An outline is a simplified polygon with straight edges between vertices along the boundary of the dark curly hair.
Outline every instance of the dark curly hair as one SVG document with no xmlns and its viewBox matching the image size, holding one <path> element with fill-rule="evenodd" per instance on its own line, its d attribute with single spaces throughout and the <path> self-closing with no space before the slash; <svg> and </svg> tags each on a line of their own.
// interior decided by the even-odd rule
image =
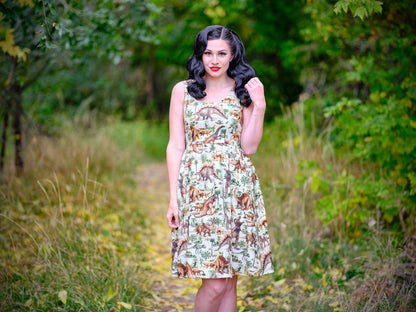
<svg viewBox="0 0 416 312">
<path fill-rule="evenodd" d="M 194 52 L 188 59 L 187 64 L 188 78 L 194 81 L 188 84 L 188 91 L 195 99 L 203 99 L 206 95 L 206 83 L 203 77 L 205 75 L 205 71 L 202 59 L 202 56 L 207 46 L 207 40 L 223 39 L 229 43 L 233 54 L 233 58 L 230 63 L 227 72 L 228 76 L 234 79 L 236 84 L 235 92 L 240 101 L 241 105 L 248 107 L 252 102 L 250 97 L 244 86 L 251 78 L 255 77 L 255 71 L 245 60 L 245 51 L 244 46 L 239 36 L 233 31 L 225 27 L 218 25 L 211 25 L 199 32 L 196 37 L 194 43 Z"/>
</svg>

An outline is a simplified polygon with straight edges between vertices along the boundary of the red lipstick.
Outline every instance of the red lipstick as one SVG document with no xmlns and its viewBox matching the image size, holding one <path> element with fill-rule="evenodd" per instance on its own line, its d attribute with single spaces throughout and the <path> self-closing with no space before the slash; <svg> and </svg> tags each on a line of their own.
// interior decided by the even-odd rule
<svg viewBox="0 0 416 312">
<path fill-rule="evenodd" d="M 215 71 L 213 72 L 220 70 L 220 67 L 216 66 L 212 66 L 211 68 L 210 66 L 211 71 Z"/>
</svg>

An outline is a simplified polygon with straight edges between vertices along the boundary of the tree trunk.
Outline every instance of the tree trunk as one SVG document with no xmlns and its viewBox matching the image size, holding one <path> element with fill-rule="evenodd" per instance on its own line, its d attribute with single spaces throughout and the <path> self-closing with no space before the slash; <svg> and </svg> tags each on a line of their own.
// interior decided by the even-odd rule
<svg viewBox="0 0 416 312">
<path fill-rule="evenodd" d="M 18 61 L 17 57 L 11 57 L 11 66 L 8 79 L 9 83 L 5 89 L 3 93 L 5 95 L 3 99 L 3 103 L 5 104 L 5 124 L 8 123 L 9 113 L 10 113 L 12 120 L 12 125 L 15 143 L 15 163 L 16 175 L 21 175 L 23 172 L 24 164 L 22 154 L 22 131 L 21 118 L 23 114 L 22 100 L 22 96 L 23 88 L 16 83 L 16 69 L 18 65 Z M 5 152 L 5 144 L 7 135 L 6 131 L 7 129 L 7 125 L 4 125 L 4 130 L 2 134 L 2 142 L 4 142 L 1 152 L 1 158 L 3 162 Z"/>
<path fill-rule="evenodd" d="M 3 124 L 1 138 L 0 162 L 0 177 L 2 177 L 4 172 L 5 155 L 7 139 L 7 132 L 8 124 L 9 112 L 7 109 L 5 101 L 3 101 L 0 105 L 0 116 L 3 120 Z M 4 116 L 2 113 L 4 110 Z"/>
<path fill-rule="evenodd" d="M 23 173 L 24 165 L 22 154 L 22 131 L 21 118 L 23 114 L 22 101 L 22 88 L 16 85 L 13 89 L 14 93 L 12 96 L 13 118 L 13 130 L 15 141 L 15 165 L 16 173 L 18 176 Z"/>
<path fill-rule="evenodd" d="M 17 63 L 17 57 L 10 57 L 10 65 L 11 65 L 7 81 L 9 81 L 5 89 L 1 91 L 2 100 L 0 103 L 0 118 L 4 118 L 3 120 L 4 122 L 2 135 L 1 140 L 2 144 L 0 154 L 0 176 L 3 177 L 4 170 L 6 149 L 7 137 L 7 131 L 9 119 L 9 115 L 13 106 L 14 92 L 14 87 L 16 71 Z M 4 116 L 1 114 L 4 109 Z"/>
</svg>

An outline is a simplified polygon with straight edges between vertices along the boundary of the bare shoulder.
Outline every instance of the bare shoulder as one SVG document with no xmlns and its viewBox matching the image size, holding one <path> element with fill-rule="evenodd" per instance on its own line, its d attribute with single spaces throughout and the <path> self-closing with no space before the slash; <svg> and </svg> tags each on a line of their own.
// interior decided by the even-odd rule
<svg viewBox="0 0 416 312">
<path fill-rule="evenodd" d="M 181 81 L 176 84 L 175 85 L 172 89 L 172 98 L 181 97 L 183 97 L 187 83 L 187 81 Z"/>
<path fill-rule="evenodd" d="M 186 81 L 180 81 L 172 88 L 171 99 L 171 108 L 172 106 L 175 107 L 183 107 L 183 105 L 185 97 Z"/>
</svg>

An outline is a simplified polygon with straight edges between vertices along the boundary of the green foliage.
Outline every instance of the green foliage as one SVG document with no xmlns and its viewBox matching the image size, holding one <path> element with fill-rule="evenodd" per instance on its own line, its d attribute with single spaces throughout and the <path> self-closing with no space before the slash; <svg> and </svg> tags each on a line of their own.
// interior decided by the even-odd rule
<svg viewBox="0 0 416 312">
<path fill-rule="evenodd" d="M 325 170 L 321 170 L 316 162 L 312 161 L 303 161 L 299 163 L 300 171 L 297 175 L 297 186 L 300 187 L 310 189 L 311 194 L 315 201 L 314 206 L 317 217 L 332 228 L 338 235 L 353 238 L 357 238 L 357 234 L 361 233 L 363 229 L 363 224 L 367 224 L 366 230 L 375 226 L 375 220 L 381 221 L 387 224 L 392 224 L 399 212 L 400 203 L 399 198 L 402 196 L 400 188 L 391 186 L 388 180 L 380 179 L 376 179 L 371 175 L 358 178 L 344 169 L 341 173 L 334 172 L 329 165 Z M 396 231 L 401 229 L 396 227 Z"/>
<path fill-rule="evenodd" d="M 407 176 L 410 182 L 411 189 L 410 190 L 410 195 L 413 196 L 411 195 L 416 195 L 416 174 L 412 173 L 408 173 L 408 175 Z"/>
<path fill-rule="evenodd" d="M 1 19 L 0 30 L 0 46 L 3 53 L 2 54 L 17 58 L 19 62 L 27 60 L 27 54 L 31 52 L 38 42 L 37 36 L 34 34 L 37 32 L 46 36 L 47 34 L 39 28 L 36 22 L 42 20 L 42 16 L 39 14 L 28 14 L 35 5 L 32 1 L 2 1 L 0 8 L 0 15 Z"/>
<path fill-rule="evenodd" d="M 360 178 L 356 180 L 362 182 L 353 186 L 356 190 L 365 189 L 364 194 L 370 199 L 375 196 L 376 202 L 368 201 L 365 207 L 373 207 L 374 211 L 380 211 L 383 218 L 390 223 L 397 220 L 398 215 L 401 205 L 409 206 L 411 215 L 415 214 L 414 205 L 411 195 L 411 183 L 410 178 L 416 170 L 416 163 L 413 156 L 416 152 L 416 136 L 414 102 L 414 87 L 415 79 L 413 73 L 406 73 L 406 68 L 398 69 L 403 72 L 394 79 L 400 83 L 390 81 L 390 75 L 383 75 L 371 56 L 362 58 L 359 62 L 355 57 L 352 62 L 356 71 L 347 73 L 350 79 L 363 83 L 371 92 L 364 102 L 358 99 L 349 100 L 344 98 L 333 107 L 329 108 L 325 111 L 335 117 L 334 139 L 340 151 L 349 151 L 352 158 L 371 164 L 374 171 L 371 175 L 374 181 L 370 183 L 367 178 Z"/>
<path fill-rule="evenodd" d="M 66 114 L 70 115 L 93 111 L 108 114 L 115 113 L 126 119 L 137 117 L 143 94 L 146 79 L 142 75 L 143 68 L 131 70 L 130 60 L 135 58 L 138 47 L 154 44 L 158 42 L 155 26 L 156 20 L 162 11 L 151 1 L 121 1 L 117 2 L 106 0 L 65 3 L 53 0 L 33 2 L 3 1 L 0 7 L 1 20 L 0 31 L 0 45 L 4 53 L 0 53 L 0 90 L 8 97 L 25 90 L 23 105 L 35 122 L 44 125 L 56 115 Z M 15 69 L 12 65 L 10 55 L 26 62 L 19 62 Z"/>
<path fill-rule="evenodd" d="M 352 11 L 352 15 L 334 15 L 326 1 L 316 1 L 304 7 L 313 21 L 301 30 L 305 42 L 311 49 L 293 49 L 298 61 L 306 65 L 301 74 L 301 78 L 314 94 L 305 104 L 320 102 L 331 129 L 331 137 L 338 155 L 346 161 L 344 168 L 335 170 L 313 163 L 310 167 L 302 165 L 298 178 L 299 186 L 308 186 L 315 199 L 315 211 L 322 221 L 332 224 L 337 231 L 353 237 L 355 232 L 366 229 L 365 225 L 376 219 L 398 230 L 403 229 L 399 224 L 401 207 L 406 207 L 405 219 L 410 227 L 415 213 L 415 201 L 411 179 L 416 171 L 416 163 L 413 156 L 416 152 L 415 64 L 412 60 L 416 58 L 415 50 L 409 47 L 416 45 L 413 35 L 416 29 L 410 18 L 415 9 L 410 3 L 387 1 L 383 3 L 383 14 L 376 16 L 370 16 L 373 12 L 380 13 L 382 4 L 375 1 L 337 1 L 334 11 L 338 13 Z M 391 19 L 392 15 L 401 18 Z M 359 16 L 361 21 L 352 17 Z"/>
<path fill-rule="evenodd" d="M 110 115 L 120 117 L 126 120 L 131 120 L 137 116 L 139 107 L 135 101 L 138 95 L 137 84 L 133 77 L 137 72 L 126 74 L 126 70 L 130 65 L 125 62 L 117 65 L 110 63 L 104 63 L 91 57 L 85 57 L 86 62 L 84 66 L 71 68 L 64 64 L 53 62 L 53 66 L 46 70 L 44 77 L 27 89 L 24 98 L 24 108 L 31 120 L 41 125 L 46 132 L 52 132 L 62 126 L 69 117 L 75 120 L 93 115 L 95 119 L 103 119 Z"/>
<path fill-rule="evenodd" d="M 280 114 L 283 107 L 290 105 L 298 99 L 299 94 L 302 90 L 299 80 L 301 69 L 296 65 L 287 61 L 292 54 L 291 50 L 301 42 L 301 38 L 299 34 L 299 30 L 301 26 L 308 18 L 302 11 L 302 3 L 298 1 L 249 1 L 252 11 L 245 17 L 253 20 L 253 30 L 242 38 L 245 44 L 247 57 L 252 64 L 257 74 L 265 85 L 268 109 L 266 117 L 266 120 L 271 121 L 275 116 Z"/>
<path fill-rule="evenodd" d="M 382 13 L 382 2 L 374 0 L 339 0 L 334 6 L 334 12 L 338 14 L 342 12 L 346 13 L 350 10 L 355 18 L 357 15 L 362 20 L 363 20 L 373 13 Z"/>
<path fill-rule="evenodd" d="M 146 1 L 124 1 L 116 2 L 107 0 L 84 2 L 73 2 L 70 7 L 62 7 L 59 2 L 48 2 L 54 9 L 54 15 L 50 17 L 56 20 L 56 27 L 59 27 L 59 35 L 55 38 L 57 43 L 64 49 L 68 50 L 72 57 L 77 59 L 82 62 L 85 52 L 92 52 L 95 57 L 104 58 L 117 64 L 123 59 L 132 55 L 133 49 L 132 43 L 152 43 L 156 41 L 155 28 L 155 19 L 159 16 L 161 11 L 154 3 Z"/>
</svg>

